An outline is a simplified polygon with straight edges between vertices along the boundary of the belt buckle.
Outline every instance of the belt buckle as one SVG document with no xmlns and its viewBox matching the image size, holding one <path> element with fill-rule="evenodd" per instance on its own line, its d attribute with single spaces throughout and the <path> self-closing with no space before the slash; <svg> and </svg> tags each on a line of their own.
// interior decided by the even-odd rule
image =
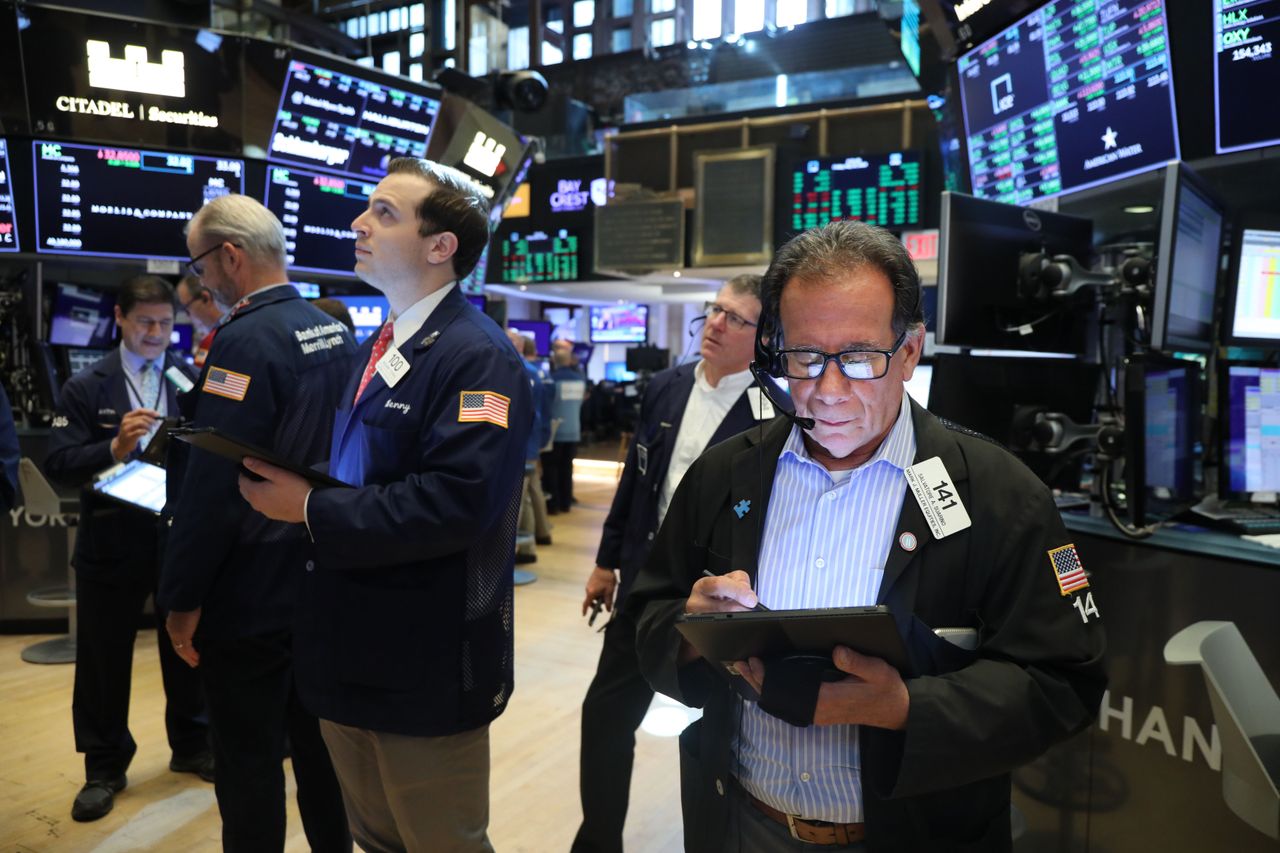
<svg viewBox="0 0 1280 853">
<path fill-rule="evenodd" d="M 800 838 L 797 832 L 795 815 L 790 814 L 786 814 L 788 828 L 793 839 L 799 841 L 804 842 L 805 840 Z"/>
</svg>

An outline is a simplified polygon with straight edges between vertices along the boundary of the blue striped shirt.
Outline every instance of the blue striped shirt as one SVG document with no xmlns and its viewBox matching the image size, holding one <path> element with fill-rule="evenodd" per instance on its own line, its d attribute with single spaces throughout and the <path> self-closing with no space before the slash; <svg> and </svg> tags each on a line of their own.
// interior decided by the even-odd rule
<svg viewBox="0 0 1280 853">
<path fill-rule="evenodd" d="M 898 419 L 879 449 L 867 462 L 852 471 L 833 474 L 809 456 L 798 428 L 794 427 L 779 458 L 766 518 L 756 585 L 759 600 L 772 610 L 874 605 L 907 487 L 903 470 L 914 462 L 916 443 L 909 403 L 905 394 Z M 805 818 L 845 823 L 864 821 L 857 726 L 849 725 L 794 727 L 762 711 L 754 702 L 744 702 L 741 728 L 736 741 L 741 785 L 755 797 L 786 813 Z"/>
</svg>

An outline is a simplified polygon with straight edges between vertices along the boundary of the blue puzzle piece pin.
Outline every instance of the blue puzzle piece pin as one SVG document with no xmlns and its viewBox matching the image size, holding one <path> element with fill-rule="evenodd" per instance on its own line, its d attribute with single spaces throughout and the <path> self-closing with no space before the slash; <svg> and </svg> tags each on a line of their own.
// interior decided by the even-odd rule
<svg viewBox="0 0 1280 853">
<path fill-rule="evenodd" d="M 733 507 L 736 514 L 739 519 L 743 518 L 750 510 L 751 501 L 744 499 Z"/>
</svg>

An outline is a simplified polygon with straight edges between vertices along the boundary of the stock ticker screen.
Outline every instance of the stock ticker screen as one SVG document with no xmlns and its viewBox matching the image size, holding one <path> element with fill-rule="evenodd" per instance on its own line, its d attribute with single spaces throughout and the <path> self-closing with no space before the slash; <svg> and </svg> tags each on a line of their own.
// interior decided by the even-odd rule
<svg viewBox="0 0 1280 853">
<path fill-rule="evenodd" d="M 0 252 L 16 252 L 20 250 L 10 179 L 10 167 L 6 140 L 0 138 Z"/>
<path fill-rule="evenodd" d="M 386 176 L 389 160 L 402 156 L 425 157 L 429 137 L 441 103 L 424 95 L 408 93 L 368 80 L 293 60 L 289 67 L 270 142 L 269 158 L 374 178 Z"/>
<path fill-rule="evenodd" d="M 1275 92 L 1280 83 L 1280 67 L 1273 51 L 1273 43 L 1280 34 L 1280 0 L 1213 0 L 1216 149 L 1220 153 L 1280 143 L 1280 111 L 1259 102 L 1259 93 Z"/>
<path fill-rule="evenodd" d="M 576 281 L 579 277 L 579 237 L 566 229 L 559 229 L 554 235 L 540 230 L 529 233 L 509 232 L 501 237 L 500 282 L 522 284 L 527 283 Z"/>
<path fill-rule="evenodd" d="M 50 253 L 183 260 L 189 259 L 183 229 L 195 212 L 209 200 L 228 193 L 244 193 L 242 160 L 114 147 L 35 141 L 33 147 L 36 222 L 36 251 Z"/>
<path fill-rule="evenodd" d="M 784 221 L 778 223 L 780 236 L 826 225 L 833 220 L 854 219 L 892 229 L 920 227 L 921 159 L 918 151 L 906 151 L 885 154 L 808 160 L 792 170 L 783 198 L 791 201 L 783 210 Z"/>
<path fill-rule="evenodd" d="M 264 204 L 282 221 L 290 267 L 298 270 L 352 276 L 355 234 L 350 225 L 366 208 L 376 184 L 349 178 L 336 177 L 284 166 L 268 165 Z"/>
<path fill-rule="evenodd" d="M 1162 0 L 1082 0 L 1047 4 L 957 60 L 974 196 L 1023 206 L 1038 199 L 1103 183 L 1153 168 L 1179 156 L 1166 17 Z"/>
</svg>

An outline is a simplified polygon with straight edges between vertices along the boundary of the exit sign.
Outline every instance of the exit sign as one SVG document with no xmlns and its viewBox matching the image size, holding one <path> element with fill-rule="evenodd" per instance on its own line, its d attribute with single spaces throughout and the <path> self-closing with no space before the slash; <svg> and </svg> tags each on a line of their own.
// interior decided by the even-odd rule
<svg viewBox="0 0 1280 853">
<path fill-rule="evenodd" d="M 921 231 L 908 231 L 903 233 L 903 241 L 911 258 L 915 261 L 936 260 L 938 256 L 939 230 L 935 229 Z"/>
</svg>

